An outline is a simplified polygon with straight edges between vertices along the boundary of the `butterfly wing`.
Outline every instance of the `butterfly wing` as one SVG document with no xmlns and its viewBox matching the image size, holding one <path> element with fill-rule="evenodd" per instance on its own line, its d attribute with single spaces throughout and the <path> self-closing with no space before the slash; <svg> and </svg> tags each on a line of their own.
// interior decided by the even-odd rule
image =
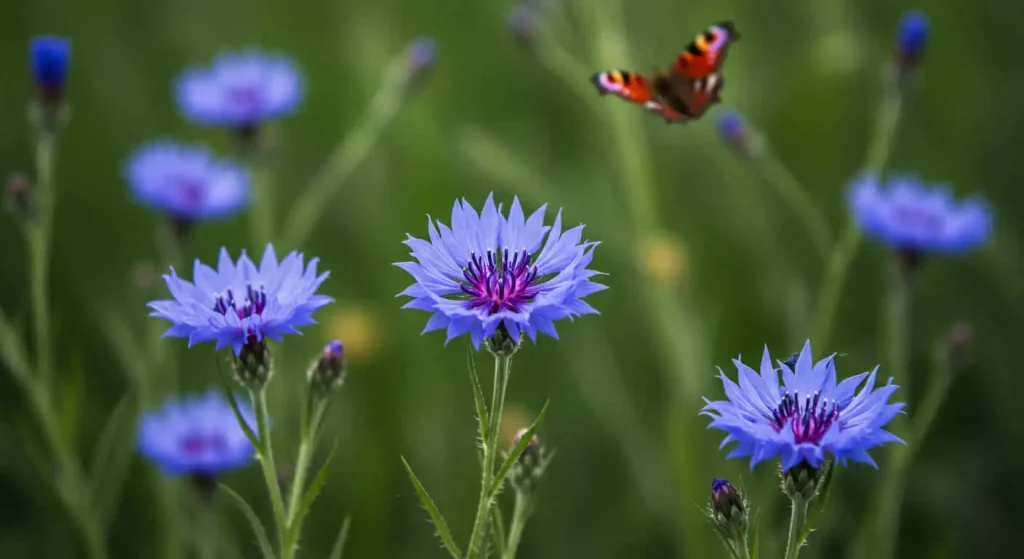
<svg viewBox="0 0 1024 559">
<path fill-rule="evenodd" d="M 694 80 L 687 105 L 689 109 L 688 114 L 691 118 L 697 118 L 703 115 L 711 105 L 720 102 L 720 92 L 724 85 L 724 79 L 720 74 L 712 73 L 705 78 Z"/>
<path fill-rule="evenodd" d="M 659 96 L 645 104 L 647 111 L 661 115 L 667 123 L 685 122 L 699 118 L 713 105 L 720 101 L 720 92 L 724 84 L 724 79 L 718 74 L 711 74 L 705 78 L 696 80 L 677 77 L 666 83 L 671 83 L 675 89 L 668 94 Z"/>
<path fill-rule="evenodd" d="M 693 79 L 703 79 L 718 71 L 723 63 L 729 46 L 740 38 L 732 21 L 724 21 L 710 26 L 706 31 L 697 36 L 677 58 L 673 66 L 673 72 L 682 74 Z"/>
<path fill-rule="evenodd" d="M 617 70 L 596 73 L 592 77 L 592 81 L 597 88 L 600 94 L 613 94 L 625 100 L 639 104 L 645 104 L 653 99 L 650 80 L 635 72 Z"/>
</svg>

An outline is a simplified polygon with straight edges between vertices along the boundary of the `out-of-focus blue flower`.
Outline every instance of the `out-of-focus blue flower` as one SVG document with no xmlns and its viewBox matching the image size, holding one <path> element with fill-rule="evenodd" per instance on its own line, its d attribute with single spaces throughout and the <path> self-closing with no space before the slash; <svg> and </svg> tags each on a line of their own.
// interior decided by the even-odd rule
<svg viewBox="0 0 1024 559">
<path fill-rule="evenodd" d="M 286 334 L 299 334 L 298 327 L 315 324 L 311 314 L 334 299 L 315 293 L 330 272 L 318 274 L 316 257 L 304 266 L 302 253 L 291 252 L 279 264 L 272 245 L 268 244 L 258 269 L 243 250 L 237 263 L 233 262 L 226 248 L 221 248 L 217 270 L 195 260 L 193 283 L 179 278 L 172 267 L 170 275 L 163 276 L 174 300 L 151 301 L 148 306 L 154 310 L 150 315 L 174 323 L 163 335 L 188 338 L 190 347 L 195 344 L 215 340 L 217 350 L 230 346 L 237 356 L 246 344 L 258 345 L 266 337 L 279 341 Z"/>
<path fill-rule="evenodd" d="M 918 61 L 926 48 L 930 33 L 930 27 L 929 20 L 923 12 L 912 11 L 904 14 L 899 23 L 896 40 L 898 56 L 902 64 L 912 64 Z"/>
<path fill-rule="evenodd" d="M 582 299 L 607 287 L 590 281 L 598 272 L 588 269 L 597 242 L 581 241 L 583 224 L 563 232 L 560 210 L 552 226 L 544 226 L 545 204 L 526 219 L 519 201 L 515 197 L 507 217 L 489 195 L 480 214 L 465 199 L 454 203 L 450 227 L 428 218 L 429 241 L 409 236 L 405 243 L 416 261 L 395 264 L 411 274 L 416 282 L 399 295 L 413 297 L 404 307 L 432 312 L 424 332 L 447 328 L 447 342 L 468 332 L 475 347 L 503 326 L 512 341 L 518 342 L 521 331 L 535 341 L 538 331 L 558 339 L 553 321 L 598 312 Z"/>
<path fill-rule="evenodd" d="M 875 389 L 877 368 L 870 373 L 861 373 L 837 383 L 834 355 L 813 363 L 809 340 L 797 359 L 795 368 L 779 361 L 783 382 L 780 386 L 779 371 L 774 367 L 767 346 L 764 351 L 759 374 L 738 359 L 733 360 L 738 372 L 738 385 L 719 370 L 727 399 L 713 402 L 706 399 L 701 414 L 712 418 L 709 428 L 724 430 L 727 434 L 721 446 L 737 442 L 728 458 L 749 457 L 751 469 L 759 462 L 779 456 L 784 472 L 804 461 L 816 470 L 825 462 L 827 453 L 844 465 L 850 459 L 877 467 L 867 451 L 882 444 L 903 441 L 883 429 L 904 407 L 904 403 L 888 404 L 889 398 L 898 387 L 890 382 L 882 387 Z"/>
<path fill-rule="evenodd" d="M 436 40 L 431 37 L 419 37 L 410 43 L 405 52 L 405 78 L 408 82 L 412 83 L 419 80 L 431 70 L 436 62 L 437 52 Z"/>
<path fill-rule="evenodd" d="M 63 37 L 48 35 L 41 35 L 33 38 L 30 44 L 30 61 L 35 82 L 40 96 L 47 101 L 58 101 L 62 95 L 68 72 L 71 48 L 70 40 Z"/>
<path fill-rule="evenodd" d="M 853 216 L 865 234 L 900 250 L 918 253 L 961 253 L 975 248 L 987 241 L 991 233 L 993 218 L 987 203 L 979 199 L 956 202 L 949 188 L 926 185 L 913 176 L 892 177 L 884 187 L 878 177 L 866 176 L 852 183 L 849 199 Z"/>
<path fill-rule="evenodd" d="M 125 176 L 138 203 L 186 222 L 226 217 L 236 214 L 250 202 L 250 185 L 247 173 L 239 166 L 231 162 L 219 160 L 206 148 L 179 144 L 167 141 L 157 141 L 136 149 L 125 165 Z"/>
<path fill-rule="evenodd" d="M 748 123 L 741 113 L 734 110 L 726 110 L 720 114 L 715 125 L 720 136 L 726 143 L 740 154 L 748 157 L 759 155 L 763 150 L 763 142 L 760 136 Z"/>
<path fill-rule="evenodd" d="M 279 54 L 269 54 L 252 49 L 241 52 L 224 54 L 215 59 L 211 67 L 187 69 L 179 78 L 176 85 L 177 99 L 181 110 L 186 117 L 199 124 L 243 128 L 251 128 L 269 120 L 285 116 L 295 111 L 304 94 L 303 80 L 298 68 L 290 58 Z"/>
<path fill-rule="evenodd" d="M 254 456 L 254 449 L 237 421 L 230 404 L 220 392 L 212 390 L 203 395 L 165 401 L 162 408 L 144 413 L 138 427 L 138 447 L 140 452 L 167 474 L 173 476 L 185 474 L 208 476 L 215 476 L 224 471 L 249 465 Z M 242 401 L 238 401 L 239 410 L 249 426 L 255 431 L 255 418 L 251 408 Z"/>
<path fill-rule="evenodd" d="M 536 10 L 525 4 L 520 4 L 515 6 L 508 12 L 507 19 L 507 25 L 513 36 L 525 45 L 530 47 L 534 46 L 537 30 L 539 16 L 536 12 Z"/>
</svg>

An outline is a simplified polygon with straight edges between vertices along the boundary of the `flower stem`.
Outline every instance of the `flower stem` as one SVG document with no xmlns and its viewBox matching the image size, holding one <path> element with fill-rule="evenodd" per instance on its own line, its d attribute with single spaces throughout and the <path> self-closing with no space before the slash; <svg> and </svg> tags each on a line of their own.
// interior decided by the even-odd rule
<svg viewBox="0 0 1024 559">
<path fill-rule="evenodd" d="M 496 354 L 495 359 L 494 381 L 487 436 L 483 443 L 483 462 L 481 478 L 481 488 L 476 515 L 466 553 L 466 559 L 472 559 L 483 547 L 482 543 L 485 537 L 486 527 L 493 502 L 490 496 L 494 479 L 494 471 L 497 453 L 498 436 L 497 434 L 503 408 L 508 380 L 511 368 L 511 356 Z"/>
<path fill-rule="evenodd" d="M 770 153 L 766 153 L 756 160 L 756 166 L 765 181 L 775 189 L 777 193 L 791 208 L 799 218 L 823 259 L 827 258 L 832 246 L 832 236 L 821 213 L 804 188 L 783 163 Z"/>
<path fill-rule="evenodd" d="M 289 495 L 286 520 L 288 540 L 283 544 L 289 549 L 289 553 L 293 553 L 301 530 L 294 527 L 301 503 L 312 456 L 316 443 L 319 425 L 326 408 L 326 400 L 320 399 L 304 406 L 301 437 L 295 471 Z"/>
<path fill-rule="evenodd" d="M 785 555 L 785 559 L 797 559 L 803 543 L 800 538 L 806 519 L 808 502 L 799 497 L 794 497 L 792 501 L 791 515 Z"/>
<path fill-rule="evenodd" d="M 843 293 L 850 266 L 861 241 L 861 233 L 858 224 L 850 218 L 839 241 L 834 247 L 826 267 L 824 280 L 817 304 L 811 332 L 816 338 L 816 343 L 825 346 L 829 345 L 832 326 L 835 318 L 839 300 Z M 869 174 L 880 174 L 884 168 L 889 155 L 899 119 L 902 101 L 899 89 L 895 87 L 887 88 L 877 115 L 875 132 L 867 153 L 864 169 Z"/>
<path fill-rule="evenodd" d="M 532 511 L 532 505 L 529 493 L 522 491 L 516 491 L 513 516 L 505 549 L 502 559 L 514 559 L 527 521 Z"/>
<path fill-rule="evenodd" d="M 193 528 L 196 532 L 197 552 L 198 559 L 217 559 L 218 555 L 217 551 L 218 543 L 218 519 L 216 515 L 216 511 L 212 503 L 200 503 L 197 516 L 198 522 Z"/>
<path fill-rule="evenodd" d="M 54 205 L 54 198 L 52 178 L 53 172 L 54 135 L 47 133 L 42 133 L 36 143 L 36 169 L 37 213 L 33 222 L 29 229 L 30 287 L 30 301 L 32 310 L 36 349 L 37 373 L 44 383 L 48 383 L 53 373 L 48 287 L 49 279 L 50 243 L 52 232 Z"/>
<path fill-rule="evenodd" d="M 325 164 L 302 191 L 284 220 L 279 242 L 286 248 L 296 248 L 306 240 L 320 216 L 329 205 L 331 198 L 338 193 L 353 173 L 368 156 L 402 105 L 405 96 L 406 74 L 405 66 L 406 62 L 404 53 L 388 68 L 384 81 L 372 99 L 361 120 L 334 150 Z"/>
<path fill-rule="evenodd" d="M 265 387 L 258 392 L 250 391 L 251 398 L 256 417 L 257 425 L 258 449 L 259 459 L 270 497 L 274 515 L 276 528 L 281 548 L 280 559 L 289 559 L 292 555 L 292 550 L 286 548 L 287 523 L 281 489 L 279 483 L 272 448 L 267 409 L 266 391 Z"/>
</svg>

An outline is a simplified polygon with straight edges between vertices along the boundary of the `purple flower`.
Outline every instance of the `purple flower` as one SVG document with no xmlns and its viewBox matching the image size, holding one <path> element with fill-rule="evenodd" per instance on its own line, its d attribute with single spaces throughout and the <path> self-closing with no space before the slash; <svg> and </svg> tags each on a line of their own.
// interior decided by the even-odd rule
<svg viewBox="0 0 1024 559">
<path fill-rule="evenodd" d="M 226 217 L 236 214 L 250 202 L 250 185 L 247 173 L 240 167 L 227 161 L 219 160 L 208 150 L 199 146 L 182 145 L 166 141 L 157 141 L 144 146 L 133 153 L 125 166 L 125 176 L 138 203 L 186 222 Z"/>
<path fill-rule="evenodd" d="M 415 283 L 399 295 L 414 298 L 403 307 L 432 312 L 424 332 L 446 328 L 448 341 L 468 332 L 475 347 L 502 327 L 513 341 L 518 342 L 521 331 L 535 341 L 538 331 L 558 339 L 553 321 L 598 312 L 582 299 L 607 287 L 590 281 L 598 272 L 588 269 L 597 242 L 581 241 L 583 224 L 563 232 L 560 210 L 552 226 L 544 226 L 545 204 L 526 219 L 518 199 L 514 199 L 507 218 L 493 200 L 489 195 L 480 214 L 465 200 L 454 202 L 450 227 L 428 218 L 429 241 L 409 236 L 405 243 L 416 261 L 395 264 L 413 276 Z"/>
<path fill-rule="evenodd" d="M 243 128 L 255 127 L 266 121 L 288 115 L 296 109 L 304 94 L 302 75 L 292 60 L 282 55 L 264 53 L 251 49 L 241 52 L 224 54 L 217 58 L 209 68 L 188 68 L 178 80 L 176 86 L 177 99 L 181 110 L 187 118 L 199 124 Z"/>
<path fill-rule="evenodd" d="M 70 40 L 63 37 L 48 35 L 42 35 L 33 38 L 30 44 L 30 62 L 37 90 L 42 100 L 52 102 L 61 99 L 69 68 L 71 45 Z"/>
<path fill-rule="evenodd" d="M 888 400 L 898 387 L 890 382 L 882 387 L 875 389 L 877 369 L 850 377 L 838 384 L 833 355 L 814 364 L 809 340 L 796 360 L 795 368 L 779 361 L 783 383 L 779 382 L 779 370 L 774 367 L 767 346 L 764 351 L 759 374 L 738 359 L 733 360 L 738 372 L 739 385 L 719 370 L 727 399 L 713 402 L 706 399 L 701 414 L 713 418 L 709 427 L 727 432 L 721 446 L 737 442 L 728 458 L 749 457 L 751 469 L 759 462 L 779 456 L 784 471 L 804 462 L 816 469 L 824 464 L 826 452 L 845 465 L 848 459 L 877 466 L 867 451 L 886 443 L 903 441 L 883 429 L 904 407 L 903 403 L 889 404 Z"/>
<path fill-rule="evenodd" d="M 853 216 L 867 236 L 883 242 L 898 250 L 916 253 L 962 253 L 976 248 L 988 240 L 992 227 L 993 218 L 987 204 L 979 198 L 957 202 L 948 188 L 926 185 L 913 176 L 891 178 L 885 187 L 877 177 L 867 176 L 854 182 L 851 188 L 849 199 Z"/>
<path fill-rule="evenodd" d="M 293 251 L 278 263 L 273 247 L 268 243 L 258 269 L 243 250 L 237 264 L 230 258 L 226 248 L 221 248 L 217 270 L 196 260 L 194 266 L 194 283 L 179 278 L 172 267 L 170 275 L 163 276 L 173 299 L 150 302 L 148 306 L 155 311 L 149 315 L 170 321 L 173 325 L 163 335 L 188 338 L 190 348 L 193 344 L 215 341 L 217 350 L 230 346 L 237 356 L 245 344 L 260 344 L 265 337 L 280 341 L 283 335 L 300 333 L 297 328 L 315 323 L 311 314 L 334 299 L 315 293 L 330 272 L 317 274 L 318 259 L 314 258 L 304 267 L 302 254 Z"/>
<path fill-rule="evenodd" d="M 237 421 L 230 404 L 220 392 L 212 390 L 201 396 L 195 396 L 179 400 L 167 399 L 162 408 L 144 413 L 138 427 L 138 446 L 140 453 L 153 462 L 166 474 L 174 476 L 185 474 L 204 476 L 215 476 L 223 471 L 243 467 L 249 464 L 254 456 L 254 449 Z M 255 417 L 249 406 L 238 400 L 239 409 L 247 424 L 255 431 Z"/>
<path fill-rule="evenodd" d="M 928 17 L 923 12 L 911 11 L 905 13 L 899 22 L 896 39 L 898 58 L 905 63 L 916 62 L 922 56 L 930 35 L 930 26 Z"/>
</svg>

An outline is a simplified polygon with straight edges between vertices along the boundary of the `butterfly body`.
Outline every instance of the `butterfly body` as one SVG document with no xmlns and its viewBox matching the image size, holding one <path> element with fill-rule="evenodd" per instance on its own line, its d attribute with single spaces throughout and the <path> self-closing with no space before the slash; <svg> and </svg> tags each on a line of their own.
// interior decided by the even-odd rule
<svg viewBox="0 0 1024 559">
<path fill-rule="evenodd" d="M 717 71 L 722 65 L 727 47 L 739 37 L 730 21 L 714 25 L 694 39 L 684 52 L 679 55 L 673 65 L 667 72 L 657 70 L 648 77 L 636 72 L 621 70 L 600 72 L 592 75 L 592 81 L 600 94 L 613 94 L 627 101 L 642 105 L 650 112 L 658 114 L 668 122 L 683 122 L 697 118 L 704 114 L 710 105 L 720 102 L 719 94 L 724 84 L 724 79 Z"/>
</svg>

